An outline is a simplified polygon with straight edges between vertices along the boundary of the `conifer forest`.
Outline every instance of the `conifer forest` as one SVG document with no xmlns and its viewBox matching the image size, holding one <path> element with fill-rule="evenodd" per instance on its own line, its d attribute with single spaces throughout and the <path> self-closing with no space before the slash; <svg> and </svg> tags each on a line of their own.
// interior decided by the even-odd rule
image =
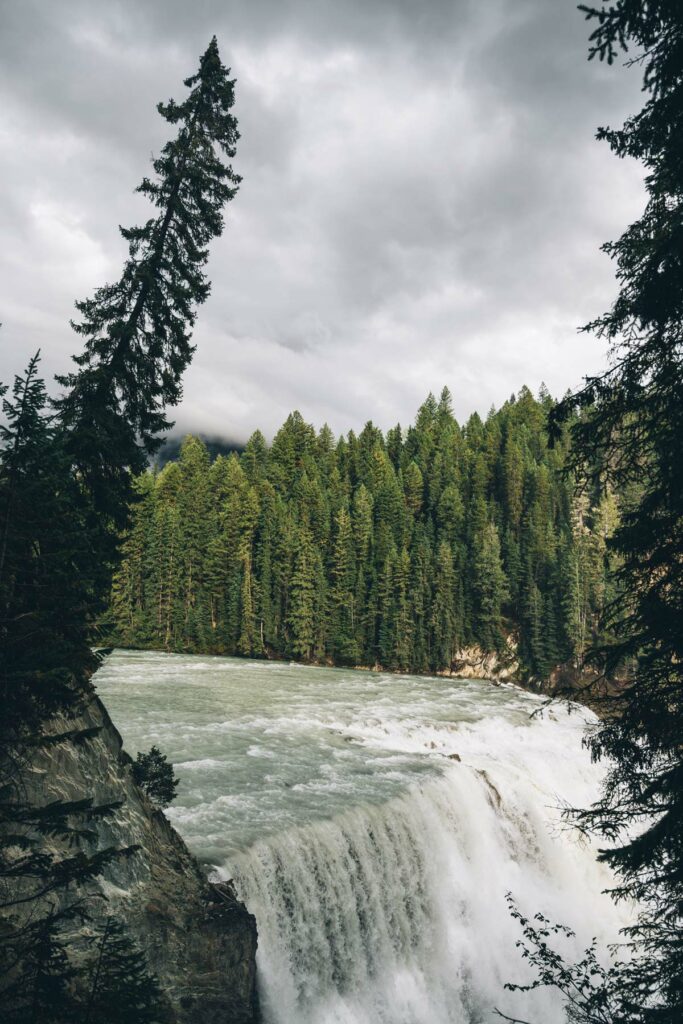
<svg viewBox="0 0 683 1024">
<path fill-rule="evenodd" d="M 461 428 L 454 417 L 450 393 L 445 388 L 438 401 L 430 395 L 406 432 L 397 426 L 385 434 L 371 424 L 336 440 L 327 426 L 317 431 L 294 412 L 268 445 L 260 431 L 253 434 L 242 452 L 210 459 L 203 441 L 187 436 L 177 460 L 137 477 L 131 524 L 122 544 L 123 559 L 115 577 L 105 635 L 119 644 L 181 651 L 286 658 L 417 672 L 449 670 L 459 651 L 475 646 L 504 660 L 517 656 L 527 675 L 543 678 L 559 663 L 580 665 L 612 588 L 606 542 L 615 522 L 616 501 L 609 492 L 578 493 L 565 469 L 569 431 L 551 448 L 546 423 L 554 403 L 546 393 L 535 399 L 526 388 L 483 421 L 476 413 Z"/>
</svg>

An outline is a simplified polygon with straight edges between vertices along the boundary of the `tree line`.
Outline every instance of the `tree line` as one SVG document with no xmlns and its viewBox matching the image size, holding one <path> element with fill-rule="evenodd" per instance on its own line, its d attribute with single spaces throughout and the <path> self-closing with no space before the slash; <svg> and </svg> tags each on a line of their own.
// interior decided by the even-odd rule
<svg viewBox="0 0 683 1024">
<path fill-rule="evenodd" d="M 177 460 L 140 475 L 106 625 L 119 644 L 198 652 L 280 657 L 411 671 L 446 671 L 465 647 L 512 657 L 511 640 L 525 673 L 542 678 L 559 662 L 581 662 L 611 588 L 605 541 L 617 518 L 614 497 L 576 492 L 571 478 L 564 474 L 569 434 L 550 448 L 546 424 L 554 404 L 544 388 L 537 400 L 526 387 L 483 421 L 476 413 L 461 427 L 455 419 L 449 390 L 427 398 L 407 431 L 396 426 L 385 434 L 371 423 L 336 440 L 327 425 L 317 431 L 297 413 L 290 415 L 269 446 L 257 430 L 241 452 L 211 459 L 201 439 L 186 437 Z"/>
</svg>

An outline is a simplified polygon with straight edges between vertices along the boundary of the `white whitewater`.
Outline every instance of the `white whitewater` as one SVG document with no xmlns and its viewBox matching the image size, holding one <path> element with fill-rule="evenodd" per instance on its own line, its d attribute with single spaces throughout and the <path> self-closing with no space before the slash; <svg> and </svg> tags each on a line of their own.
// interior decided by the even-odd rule
<svg viewBox="0 0 683 1024">
<path fill-rule="evenodd" d="M 601 891 L 611 882 L 590 848 L 561 823 L 561 806 L 588 804 L 597 794 L 601 775 L 580 744 L 591 715 L 554 708 L 531 717 L 543 702 L 519 690 L 481 682 L 390 676 L 225 659 L 117 652 L 97 675 L 99 689 L 130 752 L 158 743 L 176 764 L 181 783 L 179 800 L 168 814 L 196 853 L 229 879 L 258 921 L 258 972 L 263 1015 L 267 1024 L 468 1024 L 493 1021 L 495 1007 L 542 1024 L 560 1024 L 565 1015 L 554 992 L 513 995 L 504 991 L 504 982 L 527 980 L 516 945 L 520 932 L 506 909 L 505 894 L 511 890 L 524 913 L 538 910 L 576 929 L 577 939 L 566 951 L 578 953 L 596 934 L 603 945 L 615 939 L 626 918 Z"/>
</svg>

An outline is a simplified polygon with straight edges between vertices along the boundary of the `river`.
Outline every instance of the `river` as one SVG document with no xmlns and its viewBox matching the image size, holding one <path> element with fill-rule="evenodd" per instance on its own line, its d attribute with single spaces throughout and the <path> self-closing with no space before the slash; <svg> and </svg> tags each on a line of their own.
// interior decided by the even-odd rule
<svg viewBox="0 0 683 1024">
<path fill-rule="evenodd" d="M 554 991 L 521 995 L 504 992 L 503 983 L 527 979 L 515 942 L 520 936 L 504 898 L 511 890 L 524 913 L 539 910 L 577 930 L 577 939 L 564 948 L 577 954 L 595 934 L 603 945 L 615 939 L 626 914 L 600 893 L 611 880 L 590 847 L 562 824 L 560 810 L 564 805 L 586 805 L 597 796 L 601 775 L 580 743 L 591 713 L 554 707 L 537 714 L 544 702 L 518 688 L 479 681 L 403 676 L 224 658 L 116 651 L 96 674 L 96 685 L 131 755 L 156 743 L 175 765 L 180 782 L 178 798 L 167 813 L 194 853 L 219 877 L 230 878 L 257 921 L 259 934 L 258 969 L 260 997 L 265 1024 L 481 1024 L 495 1020 L 494 1006 L 541 1024 L 559 1024 L 565 1017 Z"/>
</svg>

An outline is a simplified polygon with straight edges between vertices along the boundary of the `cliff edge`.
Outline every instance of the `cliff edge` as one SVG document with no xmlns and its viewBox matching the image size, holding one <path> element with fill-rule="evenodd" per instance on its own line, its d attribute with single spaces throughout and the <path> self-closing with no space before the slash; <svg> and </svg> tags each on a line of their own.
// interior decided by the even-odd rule
<svg viewBox="0 0 683 1024">
<path fill-rule="evenodd" d="M 46 733 L 53 735 L 87 729 L 86 739 L 57 741 L 37 751 L 25 773 L 25 796 L 33 806 L 93 797 L 95 804 L 120 803 L 111 815 L 94 823 L 95 836 L 87 845 L 89 854 L 110 847 L 136 847 L 135 852 L 108 865 L 101 876 L 85 885 L 90 920 L 73 924 L 69 944 L 76 956 L 87 950 L 95 927 L 110 915 L 120 918 L 157 977 L 166 1006 L 168 1024 L 257 1024 L 258 1014 L 255 983 L 256 921 L 227 885 L 209 883 L 199 865 L 169 822 L 133 781 L 130 758 L 123 749 L 121 738 L 100 699 L 93 693 L 79 717 L 52 721 Z"/>
</svg>

